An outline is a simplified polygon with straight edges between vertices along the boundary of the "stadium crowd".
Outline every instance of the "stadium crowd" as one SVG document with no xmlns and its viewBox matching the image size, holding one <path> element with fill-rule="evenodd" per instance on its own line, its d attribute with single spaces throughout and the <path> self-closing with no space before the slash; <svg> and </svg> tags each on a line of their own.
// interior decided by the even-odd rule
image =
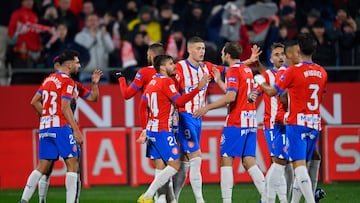
<svg viewBox="0 0 360 203">
<path fill-rule="evenodd" d="M 312 33 L 316 38 L 318 45 L 316 53 L 313 57 L 314 62 L 323 65 L 329 71 L 329 81 L 360 81 L 360 75 L 360 55 L 360 2 L 356 0 L 240 0 L 233 1 L 219 0 L 194 0 L 190 1 L 162 0 L 143 1 L 139 0 L 128 0 L 124 1 L 106 0 L 15 0 L 11 1 L 1 1 L 0 5 L 3 10 L 0 14 L 0 85 L 33 83 L 39 84 L 44 77 L 53 70 L 53 58 L 66 49 L 73 49 L 78 51 L 81 56 L 82 71 L 75 77 L 83 83 L 90 82 L 92 71 L 99 67 L 105 74 L 101 82 L 105 83 L 118 82 L 110 75 L 111 70 L 121 68 L 126 70 L 126 74 L 131 78 L 138 68 L 147 65 L 146 53 L 149 45 L 160 41 L 166 47 L 166 53 L 178 60 L 186 57 L 186 40 L 195 35 L 206 40 L 206 60 L 217 64 L 221 64 L 220 51 L 226 41 L 238 41 L 243 49 L 242 59 L 247 59 L 251 55 L 250 47 L 254 44 L 260 46 L 263 52 L 260 58 L 261 62 L 270 66 L 270 45 L 274 42 L 283 42 L 294 38 L 297 33 L 304 32 Z M 342 67 L 346 67 L 346 71 L 342 71 Z"/>
</svg>

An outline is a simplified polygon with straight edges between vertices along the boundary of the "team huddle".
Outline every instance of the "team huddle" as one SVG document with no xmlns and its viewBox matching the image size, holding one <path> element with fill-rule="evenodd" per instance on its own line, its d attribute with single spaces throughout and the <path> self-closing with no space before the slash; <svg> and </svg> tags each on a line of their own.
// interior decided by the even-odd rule
<svg viewBox="0 0 360 203">
<path fill-rule="evenodd" d="M 155 177 L 149 187 L 138 199 L 137 203 L 175 203 L 181 201 L 180 195 L 188 173 L 196 203 L 205 203 L 202 190 L 201 159 L 200 143 L 202 122 L 202 116 L 211 110 L 227 106 L 228 111 L 220 141 L 221 196 L 224 203 L 232 202 L 232 189 L 234 185 L 233 168 L 234 158 L 239 157 L 251 177 L 259 195 L 260 203 L 274 203 L 277 196 L 281 203 L 289 202 L 297 203 L 303 195 L 307 203 L 317 203 L 322 196 L 315 196 L 320 159 L 316 145 L 321 129 L 320 105 L 327 80 L 327 72 L 320 66 L 312 62 L 311 57 L 316 48 L 316 43 L 310 34 L 300 34 L 296 41 L 291 41 L 284 44 L 274 43 L 271 48 L 271 61 L 275 67 L 266 70 L 258 69 L 262 74 L 253 76 L 253 71 L 248 65 L 257 62 L 261 51 L 255 45 L 252 49 L 252 55 L 248 60 L 240 61 L 242 50 L 238 43 L 228 41 L 221 50 L 222 66 L 217 65 L 204 61 L 205 43 L 200 37 L 192 37 L 187 41 L 188 58 L 175 62 L 171 56 L 165 55 L 164 47 L 158 43 L 150 45 L 147 53 L 150 66 L 140 69 L 131 84 L 127 85 L 124 75 L 120 72 L 114 73 L 118 78 L 120 91 L 125 99 L 133 97 L 138 91 L 142 92 L 139 111 L 143 130 L 137 141 L 147 145 L 146 156 L 152 160 L 155 170 Z M 33 98 L 31 103 L 40 116 L 39 139 L 39 165 L 29 176 L 20 202 L 28 202 L 39 183 L 39 192 L 40 202 L 46 202 L 46 194 L 53 163 L 61 156 L 65 161 L 67 168 L 65 184 L 66 188 L 66 202 L 71 203 L 78 202 L 81 182 L 78 176 L 80 148 L 82 141 L 82 135 L 73 115 L 77 97 L 81 97 L 89 101 L 96 101 L 99 94 L 97 85 L 102 75 L 101 71 L 95 70 L 92 77 L 92 89 L 88 90 L 71 79 L 70 75 L 77 72 L 80 66 L 77 52 L 64 51 L 55 62 L 58 66 L 55 73 L 50 74 L 44 81 Z M 272 160 L 272 164 L 265 176 L 256 163 L 256 148 L 257 126 L 255 100 L 263 93 L 265 105 L 264 131 Z M 206 105 L 208 85 L 212 79 L 224 91 L 224 95 L 216 101 Z M 225 82 L 221 78 L 221 74 L 225 74 Z"/>
</svg>

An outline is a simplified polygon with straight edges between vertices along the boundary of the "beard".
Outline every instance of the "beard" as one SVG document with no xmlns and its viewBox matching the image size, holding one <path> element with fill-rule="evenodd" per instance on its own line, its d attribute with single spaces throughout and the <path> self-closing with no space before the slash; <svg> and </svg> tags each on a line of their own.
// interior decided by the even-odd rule
<svg viewBox="0 0 360 203">
<path fill-rule="evenodd" d="M 176 75 L 176 72 L 171 70 L 167 70 L 167 75 L 170 77 L 172 77 Z"/>
</svg>

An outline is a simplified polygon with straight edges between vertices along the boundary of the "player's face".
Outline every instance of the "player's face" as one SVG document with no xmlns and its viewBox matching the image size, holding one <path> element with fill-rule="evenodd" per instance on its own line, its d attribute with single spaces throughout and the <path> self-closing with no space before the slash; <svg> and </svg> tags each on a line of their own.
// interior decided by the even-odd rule
<svg viewBox="0 0 360 203">
<path fill-rule="evenodd" d="M 189 54 L 189 58 L 191 58 L 195 61 L 198 62 L 202 62 L 204 60 L 205 50 L 205 43 L 199 42 L 195 43 L 193 43 L 189 45 L 188 50 Z"/>
<path fill-rule="evenodd" d="M 225 66 L 229 66 L 229 63 L 228 63 L 226 55 L 224 51 L 224 47 L 221 52 L 221 56 L 222 62 Z"/>
<path fill-rule="evenodd" d="M 167 75 L 170 77 L 175 76 L 176 74 L 175 69 L 176 71 L 176 67 L 173 60 L 172 59 L 168 59 L 170 60 L 167 60 L 165 64 L 166 70 Z"/>
<path fill-rule="evenodd" d="M 297 45 L 287 48 L 286 53 L 286 63 L 290 66 L 301 62 L 300 49 L 298 45 Z"/>
<path fill-rule="evenodd" d="M 77 73 L 78 72 L 81 65 L 80 64 L 79 58 L 78 57 L 74 57 L 74 59 L 71 64 L 72 68 L 71 66 L 72 73 Z"/>
<path fill-rule="evenodd" d="M 280 47 L 276 47 L 278 48 L 273 49 L 271 53 L 271 57 L 270 60 L 274 65 L 274 67 L 279 68 L 285 63 L 285 60 L 286 56 L 285 58 L 284 48 Z"/>
</svg>

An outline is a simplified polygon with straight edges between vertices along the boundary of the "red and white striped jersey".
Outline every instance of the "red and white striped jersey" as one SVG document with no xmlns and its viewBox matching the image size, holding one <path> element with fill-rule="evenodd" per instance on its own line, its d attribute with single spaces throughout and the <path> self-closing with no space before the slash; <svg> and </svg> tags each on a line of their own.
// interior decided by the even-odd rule
<svg viewBox="0 0 360 203">
<path fill-rule="evenodd" d="M 73 100 L 74 94 L 75 82 L 67 75 L 61 72 L 51 73 L 47 78 L 45 78 L 42 84 L 38 90 L 38 92 L 42 97 L 42 108 L 43 106 L 42 114 L 40 120 L 40 124 L 39 129 L 42 129 L 54 127 L 60 127 L 68 123 L 61 109 L 61 100 L 64 99 Z"/>
<path fill-rule="evenodd" d="M 219 67 L 209 62 L 201 63 L 199 67 L 196 67 L 189 62 L 188 59 L 179 61 L 176 65 L 177 73 L 177 79 L 179 83 L 179 89 L 181 94 L 186 94 L 190 92 L 197 87 L 199 82 L 205 73 L 210 75 L 213 67 L 219 68 L 220 72 L 224 71 Z M 208 86 L 206 85 L 193 99 L 186 103 L 184 107 L 179 108 L 179 112 L 186 112 L 192 114 L 198 109 L 205 106 L 206 104 L 207 90 Z"/>
<path fill-rule="evenodd" d="M 275 124 L 283 124 L 284 122 L 284 118 L 286 107 L 285 105 L 281 103 L 280 98 L 278 95 L 274 96 L 271 97 L 266 94 L 265 93 L 263 97 L 265 106 L 264 121 L 264 127 L 268 129 L 273 129 Z M 283 74 L 286 69 L 286 67 L 280 67 L 277 71 L 273 68 L 269 69 L 262 73 L 262 74 L 266 80 L 266 83 L 272 86 L 276 83 L 276 81 L 280 79 L 281 75 Z M 262 91 L 262 90 L 259 86 L 259 90 Z"/>
<path fill-rule="evenodd" d="M 173 101 L 180 96 L 180 94 L 177 89 L 175 83 L 172 78 L 165 77 L 158 74 L 153 80 L 151 80 L 144 92 L 142 99 L 146 100 L 149 111 L 148 117 L 147 130 L 154 132 L 159 132 L 163 130 L 169 132 L 172 130 L 173 124 L 175 107 Z"/>
<path fill-rule="evenodd" d="M 321 131 L 320 105 L 327 80 L 327 74 L 324 68 L 319 65 L 312 62 L 303 62 L 296 65 L 292 66 L 287 69 L 281 77 L 279 81 L 277 81 L 275 87 L 280 93 L 284 90 L 288 89 L 288 104 L 289 108 L 288 113 L 287 124 L 294 125 L 304 126 Z"/>
<path fill-rule="evenodd" d="M 225 127 L 230 127 L 232 126 L 244 128 L 248 128 L 257 127 L 256 116 L 256 107 L 254 102 L 248 102 L 248 95 L 250 91 L 254 89 L 254 81 L 252 71 L 250 68 L 242 63 L 236 63 L 231 67 L 227 70 L 225 79 L 226 85 L 226 91 L 233 91 L 237 92 L 236 100 L 234 102 L 230 103 L 228 107 L 229 111 L 226 119 Z"/>
</svg>

